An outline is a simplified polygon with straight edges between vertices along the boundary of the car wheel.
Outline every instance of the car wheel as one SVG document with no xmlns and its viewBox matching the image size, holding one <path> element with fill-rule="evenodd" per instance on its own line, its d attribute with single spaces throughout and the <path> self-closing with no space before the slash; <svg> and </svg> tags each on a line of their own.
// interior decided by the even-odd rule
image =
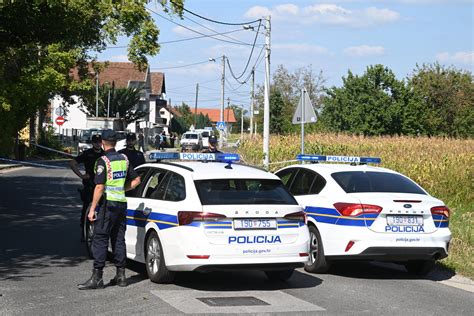
<svg viewBox="0 0 474 316">
<path fill-rule="evenodd" d="M 419 260 L 415 261 L 410 261 L 404 264 L 406 269 L 409 273 L 414 274 L 420 276 L 424 276 L 428 274 L 434 266 L 435 261 L 433 260 Z"/>
<path fill-rule="evenodd" d="M 146 255 L 145 260 L 146 268 L 149 279 L 153 282 L 158 283 L 171 283 L 174 279 L 175 273 L 168 270 L 166 266 L 165 261 L 163 254 L 163 249 L 160 241 L 156 232 L 151 232 L 146 241 L 146 245 L 145 252 Z"/>
<path fill-rule="evenodd" d="M 292 275 L 294 271 L 294 269 L 288 269 L 290 270 L 285 270 L 265 271 L 265 273 L 268 279 L 272 281 L 285 281 L 289 279 Z"/>
<path fill-rule="evenodd" d="M 309 225 L 310 241 L 310 249 L 309 258 L 304 268 L 307 272 L 316 273 L 326 273 L 330 267 L 330 263 L 326 259 L 324 254 L 324 250 L 320 234 L 317 228 L 313 225 Z"/>
<path fill-rule="evenodd" d="M 94 223 L 89 221 L 87 217 L 85 217 L 84 229 L 84 233 L 83 231 L 85 241 L 86 249 L 87 254 L 90 259 L 93 259 L 92 250 L 92 242 L 94 234 Z"/>
</svg>

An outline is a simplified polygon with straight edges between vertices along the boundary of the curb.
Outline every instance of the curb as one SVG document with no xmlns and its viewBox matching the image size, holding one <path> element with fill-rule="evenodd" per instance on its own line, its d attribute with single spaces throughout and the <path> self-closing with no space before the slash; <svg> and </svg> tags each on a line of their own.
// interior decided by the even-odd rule
<svg viewBox="0 0 474 316">
<path fill-rule="evenodd" d="M 8 165 L 4 165 L 0 164 L 0 171 L 2 170 L 6 170 L 22 167 L 24 166 L 20 164 Z"/>
</svg>

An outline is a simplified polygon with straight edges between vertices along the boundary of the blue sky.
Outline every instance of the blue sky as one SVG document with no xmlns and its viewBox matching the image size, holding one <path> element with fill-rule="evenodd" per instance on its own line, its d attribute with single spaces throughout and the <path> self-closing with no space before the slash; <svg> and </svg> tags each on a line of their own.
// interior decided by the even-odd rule
<svg viewBox="0 0 474 316">
<path fill-rule="evenodd" d="M 400 80 L 410 75 L 417 64 L 439 62 L 444 65 L 452 65 L 459 69 L 474 70 L 474 0 L 335 0 L 331 1 L 305 0 L 282 1 L 274 0 L 253 1 L 247 0 L 185 0 L 185 8 L 212 19 L 228 22 L 239 22 L 252 21 L 270 13 L 272 18 L 271 47 L 271 69 L 272 73 L 280 63 L 291 71 L 302 66 L 311 65 L 316 72 L 323 71 L 327 86 L 340 86 L 348 70 L 361 75 L 367 66 L 380 63 L 392 69 Z M 151 71 L 163 71 L 166 77 L 167 98 L 171 99 L 173 105 L 183 102 L 194 105 L 196 83 L 200 84 L 199 107 L 220 107 L 220 97 L 221 55 L 226 54 L 236 75 L 241 73 L 248 59 L 252 45 L 238 45 L 209 38 L 202 38 L 183 42 L 163 44 L 160 54 L 150 59 Z M 219 25 L 185 13 L 186 19 L 172 18 L 175 22 L 205 34 L 214 34 L 209 28 L 218 32 L 229 32 L 231 39 L 220 36 L 220 39 L 252 43 L 256 33 L 238 26 Z M 200 36 L 153 13 L 151 13 L 160 29 L 160 42 L 170 41 Z M 241 85 L 232 79 L 227 68 L 226 96 L 234 103 L 248 107 L 250 88 L 249 83 Z M 126 61 L 126 49 L 110 48 L 98 55 L 100 60 Z M 250 66 L 254 65 L 265 38 L 259 34 Z M 264 62 L 260 62 L 256 71 L 256 84 L 262 84 L 264 79 Z M 150 4 L 150 9 L 169 18 L 158 5 Z M 123 45 L 128 42 L 124 37 L 117 45 Z M 208 58 L 215 58 L 217 62 L 209 62 Z"/>
</svg>

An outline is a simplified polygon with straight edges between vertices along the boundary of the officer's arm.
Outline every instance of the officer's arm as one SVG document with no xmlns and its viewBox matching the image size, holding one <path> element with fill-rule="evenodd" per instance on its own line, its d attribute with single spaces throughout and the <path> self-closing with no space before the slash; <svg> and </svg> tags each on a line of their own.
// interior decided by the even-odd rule
<svg viewBox="0 0 474 316">
<path fill-rule="evenodd" d="M 73 158 L 70 162 L 70 167 L 73 172 L 80 178 L 82 179 L 86 179 L 88 178 L 87 174 L 85 174 L 83 175 L 79 169 L 79 165 L 77 161 L 74 159 Z"/>
<path fill-rule="evenodd" d="M 129 182 L 127 181 L 125 185 L 125 191 L 128 191 L 132 190 L 136 187 L 141 183 L 141 179 L 138 175 L 137 177 L 133 179 L 133 180 Z"/>
<path fill-rule="evenodd" d="M 94 191 L 93 198 L 88 216 L 89 220 L 93 221 L 93 220 L 95 216 L 94 214 L 97 206 L 100 201 L 105 189 L 105 185 L 103 184 L 97 184 L 95 187 Z"/>
</svg>

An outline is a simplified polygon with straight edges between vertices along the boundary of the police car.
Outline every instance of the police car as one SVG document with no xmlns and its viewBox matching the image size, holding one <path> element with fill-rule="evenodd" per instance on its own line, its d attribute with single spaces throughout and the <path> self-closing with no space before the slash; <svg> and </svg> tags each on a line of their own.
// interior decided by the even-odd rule
<svg viewBox="0 0 474 316">
<path fill-rule="evenodd" d="M 128 208 L 127 215 L 126 245 L 128 258 L 145 264 L 149 278 L 154 282 L 163 283 L 172 282 L 176 271 L 203 271 L 229 269 L 256 269 L 264 271 L 269 279 L 284 280 L 289 278 L 296 267 L 303 267 L 309 256 L 309 234 L 303 209 L 283 185 L 278 177 L 261 169 L 236 163 L 240 156 L 233 154 L 174 153 L 153 152 L 149 158 L 158 162 L 145 164 L 135 169 L 142 179 L 140 186 L 127 193 Z M 166 162 L 165 159 L 178 159 L 178 162 Z"/>
<path fill-rule="evenodd" d="M 305 266 L 306 271 L 318 273 L 326 273 L 332 262 L 346 259 L 390 261 L 404 264 L 409 272 L 421 275 L 428 273 L 435 260 L 445 258 L 448 254 L 448 248 L 451 237 L 449 222 L 450 210 L 442 201 L 433 197 L 416 183 L 404 175 L 385 168 L 369 166 L 366 163 L 381 163 L 381 158 L 336 156 L 298 155 L 297 159 L 301 161 L 314 162 L 286 167 L 276 172 L 307 214 L 311 241 L 310 252 L 310 259 Z M 335 162 L 335 164 L 319 162 Z"/>
</svg>

